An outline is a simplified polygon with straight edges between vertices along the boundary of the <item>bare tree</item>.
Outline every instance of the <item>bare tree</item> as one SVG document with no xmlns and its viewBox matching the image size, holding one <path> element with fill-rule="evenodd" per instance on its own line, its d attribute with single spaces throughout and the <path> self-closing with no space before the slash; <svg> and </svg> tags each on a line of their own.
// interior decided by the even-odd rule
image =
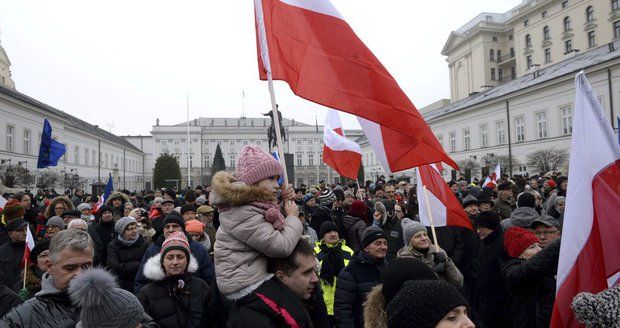
<svg viewBox="0 0 620 328">
<path fill-rule="evenodd" d="M 5 165 L 0 165 L 0 180 L 5 186 L 10 188 L 27 186 L 33 182 L 33 176 L 28 169 L 19 165 L 14 165 L 9 164 Z"/>
<path fill-rule="evenodd" d="M 483 155 L 481 158 L 481 162 L 486 164 L 485 165 L 488 169 L 493 168 L 499 163 L 502 171 L 502 174 L 509 175 L 510 171 L 510 157 L 507 155 L 495 155 L 491 154 L 489 155 Z M 517 158 L 513 157 L 512 160 L 512 167 L 513 171 L 517 169 L 521 164 Z"/>
<path fill-rule="evenodd" d="M 527 155 L 527 164 L 531 167 L 539 172 L 544 173 L 542 172 L 556 171 L 562 168 L 562 167 L 566 162 L 568 158 L 568 152 L 566 149 L 562 148 L 555 149 L 551 148 L 552 149 L 543 149 L 535 151 Z"/>
<path fill-rule="evenodd" d="M 55 187 L 56 183 L 58 182 L 60 177 L 58 173 L 54 171 L 50 170 L 41 170 L 38 177 L 37 184 L 37 188 L 45 189 L 49 189 Z"/>
</svg>

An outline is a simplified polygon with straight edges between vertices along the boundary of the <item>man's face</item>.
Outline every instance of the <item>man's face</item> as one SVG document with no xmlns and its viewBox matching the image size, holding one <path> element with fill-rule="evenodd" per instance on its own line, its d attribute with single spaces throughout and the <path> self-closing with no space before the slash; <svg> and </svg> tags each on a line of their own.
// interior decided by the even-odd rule
<svg viewBox="0 0 620 328">
<path fill-rule="evenodd" d="M 276 272 L 276 274 L 287 287 L 293 291 L 296 296 L 302 300 L 306 300 L 310 298 L 312 293 L 318 282 L 318 278 L 315 271 L 315 257 L 313 256 L 302 255 L 298 254 L 296 257 L 296 261 L 298 264 L 298 268 L 289 275 L 287 275 L 281 271 Z"/>
<path fill-rule="evenodd" d="M 26 233 L 27 225 L 24 225 L 23 227 L 17 230 L 8 232 L 8 234 L 10 238 L 13 242 L 20 242 L 18 243 L 25 242 L 26 240 Z"/>
<path fill-rule="evenodd" d="M 81 211 L 81 214 L 85 216 L 90 216 L 92 213 L 93 212 L 89 209 L 85 209 Z"/>
<path fill-rule="evenodd" d="M 29 209 L 31 206 L 31 199 L 29 195 L 25 194 L 26 195 L 23 195 L 20 201 L 22 207 L 24 207 L 24 209 Z"/>
<path fill-rule="evenodd" d="M 182 215 L 185 221 L 186 222 L 190 220 L 196 219 L 196 212 L 192 211 L 187 211 Z"/>
<path fill-rule="evenodd" d="M 560 214 L 564 213 L 565 207 L 565 203 L 556 203 L 556 209 Z"/>
<path fill-rule="evenodd" d="M 322 241 L 326 244 L 336 244 L 339 240 L 339 236 L 338 231 L 333 230 L 328 232 L 323 236 Z"/>
<path fill-rule="evenodd" d="M 452 184 L 450 187 L 450 188 L 453 193 L 457 193 L 458 191 L 458 184 Z"/>
<path fill-rule="evenodd" d="M 107 222 L 112 221 L 113 219 L 113 215 L 111 211 L 106 211 L 102 213 L 101 217 L 102 221 Z"/>
<path fill-rule="evenodd" d="M 351 195 L 347 195 L 345 198 L 344 202 L 343 202 L 345 206 L 349 207 L 353 202 L 355 200 L 353 196 Z"/>
<path fill-rule="evenodd" d="M 167 214 L 171 212 L 174 208 L 174 204 L 170 202 L 168 202 L 163 204 L 162 203 L 161 207 L 164 214 Z"/>
<path fill-rule="evenodd" d="M 378 198 L 380 198 L 384 196 L 384 191 L 379 189 L 379 191 L 378 189 L 375 193 L 375 196 Z"/>
<path fill-rule="evenodd" d="M 364 248 L 364 251 L 375 260 L 380 260 L 384 259 L 387 253 L 387 240 L 384 238 L 379 238 Z"/>
<path fill-rule="evenodd" d="M 300 191 L 298 191 L 295 196 L 295 200 L 297 201 L 301 201 L 303 198 L 303 193 Z"/>
<path fill-rule="evenodd" d="M 113 208 L 114 207 L 120 207 L 122 204 L 122 200 L 117 198 L 112 201 Z"/>
<path fill-rule="evenodd" d="M 464 209 L 466 213 L 467 213 L 472 216 L 475 216 L 479 214 L 480 213 L 479 206 L 476 204 L 470 204 Z"/>
<path fill-rule="evenodd" d="M 560 237 L 560 232 L 557 228 L 553 227 L 546 226 L 545 224 L 539 224 L 535 227 L 534 232 L 536 236 L 540 241 L 540 245 L 543 249 L 552 242 Z"/>
<path fill-rule="evenodd" d="M 486 238 L 487 236 L 493 232 L 493 230 L 486 227 L 478 226 L 476 228 L 477 235 L 478 234 L 480 240 L 482 240 Z"/>
<path fill-rule="evenodd" d="M 504 201 L 508 201 L 512 199 L 513 194 L 512 190 L 504 190 L 500 191 L 500 198 Z"/>
<path fill-rule="evenodd" d="M 79 189 L 76 189 L 75 191 L 75 195 L 81 197 L 83 196 L 83 190 Z"/>
<path fill-rule="evenodd" d="M 66 225 L 74 219 L 78 219 L 78 217 L 71 215 L 65 215 L 63 218 L 63 219 L 65 223 L 65 225 Z"/>
<path fill-rule="evenodd" d="M 480 212 L 485 211 L 490 211 L 491 209 L 492 208 L 490 203 L 482 202 L 479 206 L 479 210 Z"/>
<path fill-rule="evenodd" d="M 460 184 L 459 185 L 459 190 L 464 192 L 467 191 L 467 185 L 464 183 Z"/>
<path fill-rule="evenodd" d="M 531 181 L 530 179 L 530 187 L 535 190 L 538 189 L 538 181 L 536 179 L 532 179 Z"/>
<path fill-rule="evenodd" d="M 308 201 L 306 204 L 307 207 L 315 207 L 316 205 L 316 201 L 314 197 L 309 200 Z"/>
<path fill-rule="evenodd" d="M 429 239 L 426 231 L 419 231 L 410 238 L 409 244 L 412 248 L 417 249 L 426 249 L 430 248 L 430 239 Z"/>
<path fill-rule="evenodd" d="M 394 186 L 390 185 L 386 185 L 384 188 L 384 192 L 388 200 L 393 200 L 394 198 L 395 190 Z"/>
<path fill-rule="evenodd" d="M 166 238 L 172 233 L 176 231 L 177 232 L 183 232 L 183 230 L 181 226 L 176 223 L 169 223 L 165 225 L 163 229 L 165 238 Z"/>
<path fill-rule="evenodd" d="M 213 218 L 213 213 L 207 213 L 203 214 L 197 214 L 197 219 L 203 223 L 208 223 L 212 222 Z"/>
<path fill-rule="evenodd" d="M 53 277 L 53 281 L 56 288 L 62 291 L 67 289 L 71 280 L 86 270 L 92 267 L 94 252 L 93 248 L 90 247 L 83 251 L 75 251 L 69 248 L 65 248 L 58 254 L 56 263 L 52 263 L 50 258 L 47 262 L 48 273 Z"/>
<path fill-rule="evenodd" d="M 560 185 L 560 189 L 564 191 L 568 190 L 567 189 L 567 186 L 568 180 L 565 180 L 561 182 Z"/>
<path fill-rule="evenodd" d="M 335 208 L 341 208 L 343 205 L 343 199 L 338 199 L 338 198 L 334 201 L 333 206 Z"/>
</svg>

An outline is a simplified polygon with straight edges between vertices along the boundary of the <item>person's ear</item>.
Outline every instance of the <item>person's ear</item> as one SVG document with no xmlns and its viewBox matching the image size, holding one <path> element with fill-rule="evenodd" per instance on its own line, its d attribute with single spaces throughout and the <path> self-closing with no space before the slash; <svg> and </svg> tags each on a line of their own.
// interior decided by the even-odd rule
<svg viewBox="0 0 620 328">
<path fill-rule="evenodd" d="M 54 274 L 52 272 L 52 263 L 48 255 L 48 259 L 47 257 L 45 261 L 45 265 L 47 269 L 47 270 L 50 274 Z"/>
<path fill-rule="evenodd" d="M 278 270 L 279 271 L 276 271 L 275 275 L 278 279 L 283 280 L 284 276 L 284 273 L 282 271 Z"/>
</svg>

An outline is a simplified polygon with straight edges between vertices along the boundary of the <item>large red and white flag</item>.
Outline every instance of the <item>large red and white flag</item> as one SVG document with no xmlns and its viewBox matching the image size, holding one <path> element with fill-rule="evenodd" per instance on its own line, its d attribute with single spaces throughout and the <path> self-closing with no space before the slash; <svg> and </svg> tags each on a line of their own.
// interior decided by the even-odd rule
<svg viewBox="0 0 620 328">
<path fill-rule="evenodd" d="M 359 168 L 361 164 L 361 149 L 359 145 L 345 137 L 340 118 L 338 112 L 334 110 L 329 109 L 324 128 L 324 137 L 323 158 L 324 162 L 332 168 L 342 176 L 352 179 L 357 179 Z"/>
<path fill-rule="evenodd" d="M 27 263 L 28 260 L 30 255 L 31 250 L 35 247 L 35 242 L 32 234 L 29 227 L 30 226 L 26 226 L 27 233 L 24 252 L 21 264 L 22 263 Z"/>
<path fill-rule="evenodd" d="M 483 184 L 483 187 L 487 187 L 492 189 L 496 187 L 497 185 L 497 181 L 501 176 L 500 166 L 499 162 L 496 166 L 495 171 L 490 175 L 486 178 Z"/>
<path fill-rule="evenodd" d="M 552 327 L 580 327 L 570 307 L 571 301 L 576 294 L 584 291 L 596 293 L 617 283 L 620 276 L 620 253 L 618 249 L 620 242 L 620 159 L 620 149 L 609 121 L 606 116 L 583 71 L 576 75 L 576 93 L 570 154 L 567 197 L 563 224 L 562 239 L 557 276 L 557 290 L 552 319 Z"/>
<path fill-rule="evenodd" d="M 385 152 L 392 171 L 403 170 L 417 165 L 444 162 L 456 168 L 456 164 L 445 152 L 423 118 L 392 76 L 358 37 L 329 0 L 255 0 L 256 23 L 260 79 L 285 80 L 296 95 L 321 105 L 358 116 L 375 124 L 374 135 L 391 148 Z M 369 132 L 364 128 L 367 137 Z"/>
<path fill-rule="evenodd" d="M 444 180 L 434 164 L 417 167 L 417 195 L 419 207 L 419 212 L 420 222 L 429 227 L 431 224 L 423 186 L 426 186 L 430 209 L 433 219 L 434 226 L 459 226 L 473 230 L 472 224 L 462 206 L 446 182 Z"/>
</svg>

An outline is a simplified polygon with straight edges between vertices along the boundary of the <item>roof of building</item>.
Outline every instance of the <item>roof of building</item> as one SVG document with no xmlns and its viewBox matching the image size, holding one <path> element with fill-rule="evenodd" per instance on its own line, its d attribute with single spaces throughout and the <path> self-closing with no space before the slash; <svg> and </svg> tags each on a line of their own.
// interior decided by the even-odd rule
<svg viewBox="0 0 620 328">
<path fill-rule="evenodd" d="M 567 75 L 572 75 L 586 68 L 612 60 L 620 57 L 620 51 L 616 50 L 620 45 L 620 41 L 613 42 L 614 48 L 612 52 L 608 44 L 576 55 L 572 58 L 567 59 L 553 65 L 538 70 L 537 77 L 530 73 L 516 79 L 482 92 L 477 93 L 438 109 L 430 111 L 422 116 L 428 121 L 449 114 L 466 109 L 472 106 L 496 99 L 521 90 Z"/>
<path fill-rule="evenodd" d="M 257 117 L 253 118 L 247 117 L 234 117 L 222 118 L 200 117 L 189 121 L 191 125 L 221 127 L 244 126 L 254 126 L 258 127 L 265 126 L 269 126 L 271 118 L 269 117 Z M 282 120 L 283 126 L 310 126 L 312 125 L 291 119 L 283 118 Z M 174 126 L 186 126 L 187 121 L 173 125 Z"/>
<path fill-rule="evenodd" d="M 138 152 L 142 152 L 140 150 L 128 141 L 122 138 L 69 114 L 39 101 L 15 90 L 0 86 L 0 93 L 5 94 L 11 97 L 36 107 L 46 112 L 62 117 L 65 121 L 66 125 L 88 134 L 108 141 Z"/>
<path fill-rule="evenodd" d="M 482 21 L 490 23 L 503 24 L 510 16 L 510 12 L 504 13 L 492 13 L 484 12 L 479 14 L 467 23 L 454 32 L 465 34 L 467 34 L 469 30 L 475 26 Z"/>
</svg>

